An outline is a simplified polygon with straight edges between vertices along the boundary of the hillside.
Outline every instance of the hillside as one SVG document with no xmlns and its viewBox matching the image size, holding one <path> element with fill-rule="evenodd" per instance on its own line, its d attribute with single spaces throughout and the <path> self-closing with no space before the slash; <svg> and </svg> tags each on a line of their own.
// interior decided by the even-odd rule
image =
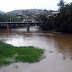
<svg viewBox="0 0 72 72">
<path fill-rule="evenodd" d="M 0 13 L 2 14 L 6 13 L 0 10 Z"/>
<path fill-rule="evenodd" d="M 11 14 L 15 14 L 24 13 L 28 13 L 26 12 L 30 13 L 32 12 L 36 13 L 40 11 L 42 9 L 28 9 L 24 10 L 23 9 L 19 10 L 14 10 L 6 13 L 7 15 Z"/>
</svg>

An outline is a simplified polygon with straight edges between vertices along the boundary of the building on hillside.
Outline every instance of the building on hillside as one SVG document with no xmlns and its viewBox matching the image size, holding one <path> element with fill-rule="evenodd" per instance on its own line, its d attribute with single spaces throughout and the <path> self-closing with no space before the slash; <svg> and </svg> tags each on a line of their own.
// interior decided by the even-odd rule
<svg viewBox="0 0 72 72">
<path fill-rule="evenodd" d="M 18 13 L 20 14 L 17 14 L 17 18 L 21 18 L 22 17 L 22 13 Z"/>
<path fill-rule="evenodd" d="M 57 16 L 59 13 L 59 11 L 53 11 L 52 14 L 52 16 Z"/>
<path fill-rule="evenodd" d="M 50 13 L 49 11 L 47 17 L 51 17 L 52 16 L 56 17 L 60 12 L 58 11 L 51 11 Z"/>
<path fill-rule="evenodd" d="M 22 22 L 35 22 L 35 19 L 33 18 L 27 18 L 22 20 L 24 21 Z"/>
</svg>

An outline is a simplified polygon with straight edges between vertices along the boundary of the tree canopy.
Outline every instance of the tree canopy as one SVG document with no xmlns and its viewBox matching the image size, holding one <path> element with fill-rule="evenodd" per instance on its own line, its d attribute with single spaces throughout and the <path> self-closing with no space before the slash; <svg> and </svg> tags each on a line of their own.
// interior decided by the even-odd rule
<svg viewBox="0 0 72 72">
<path fill-rule="evenodd" d="M 15 16 L 13 16 L 2 14 L 4 15 L 0 14 L 0 22 L 9 22 L 11 18 L 12 23 L 13 22 L 18 22 L 23 21 Z"/>
<path fill-rule="evenodd" d="M 58 15 L 55 17 L 49 17 L 45 20 L 47 21 L 43 20 L 45 21 L 43 26 L 40 27 L 43 29 L 48 30 L 52 30 L 65 33 L 72 33 L 72 3 L 68 4 L 65 4 L 64 6 L 64 1 L 62 0 L 60 0 L 59 6 L 60 4 L 60 10 L 58 11 L 60 11 Z"/>
</svg>

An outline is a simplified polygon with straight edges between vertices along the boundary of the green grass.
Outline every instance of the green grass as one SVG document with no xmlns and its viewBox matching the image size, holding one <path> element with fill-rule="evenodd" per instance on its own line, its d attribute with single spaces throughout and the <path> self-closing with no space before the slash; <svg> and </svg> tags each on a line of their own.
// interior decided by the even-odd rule
<svg viewBox="0 0 72 72">
<path fill-rule="evenodd" d="M 26 47 L 15 47 L 11 45 L 4 43 L 0 41 L 0 66 L 9 64 L 15 62 L 27 62 L 31 63 L 40 61 L 41 59 L 42 57 L 43 59 L 43 55 L 44 51 L 41 49 L 36 48 L 32 46 Z"/>
</svg>

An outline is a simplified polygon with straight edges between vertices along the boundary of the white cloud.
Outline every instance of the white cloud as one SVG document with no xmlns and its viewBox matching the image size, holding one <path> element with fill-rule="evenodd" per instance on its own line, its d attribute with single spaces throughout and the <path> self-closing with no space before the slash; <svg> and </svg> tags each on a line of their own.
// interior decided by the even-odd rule
<svg viewBox="0 0 72 72">
<path fill-rule="evenodd" d="M 60 1 L 58 0 L 0 0 L 0 10 L 7 12 L 7 11 L 11 11 L 17 9 L 30 9 L 34 8 L 45 9 L 57 9 L 57 3 Z M 70 0 L 65 0 L 67 3 L 72 1 Z"/>
</svg>

